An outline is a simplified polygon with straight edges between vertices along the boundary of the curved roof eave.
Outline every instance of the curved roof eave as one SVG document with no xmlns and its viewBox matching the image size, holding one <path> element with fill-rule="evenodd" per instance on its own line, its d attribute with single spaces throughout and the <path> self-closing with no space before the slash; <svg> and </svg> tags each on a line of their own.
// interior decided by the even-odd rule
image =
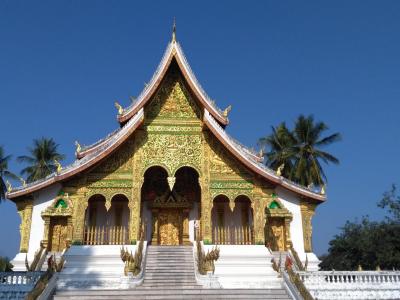
<svg viewBox="0 0 400 300">
<path fill-rule="evenodd" d="M 165 75 L 174 57 L 175 58 L 181 71 L 193 93 L 195 94 L 201 103 L 213 116 L 219 123 L 225 126 L 229 123 L 227 116 L 224 116 L 223 112 L 218 108 L 215 105 L 203 89 L 196 78 L 187 60 L 179 43 L 174 40 L 169 43 L 164 55 L 150 82 L 145 87 L 137 99 L 137 101 L 127 108 L 117 117 L 119 122 L 122 123 L 126 122 L 130 118 L 140 109 L 145 105 L 156 91 Z"/>
<path fill-rule="evenodd" d="M 275 171 L 271 170 L 261 163 L 255 160 L 253 160 L 240 148 L 236 145 L 234 141 L 230 138 L 226 132 L 213 118 L 209 112 L 205 109 L 204 118 L 204 122 L 211 131 L 218 139 L 230 152 L 233 155 L 240 161 L 248 168 L 262 177 L 273 183 L 281 186 L 291 191 L 304 197 L 312 199 L 317 201 L 322 202 L 326 200 L 326 196 L 322 194 L 314 192 L 283 177 L 277 175 Z"/>
<path fill-rule="evenodd" d="M 16 189 L 6 193 L 6 198 L 11 199 L 26 195 L 46 187 L 57 182 L 64 181 L 85 170 L 97 163 L 106 157 L 121 145 L 142 123 L 144 119 L 144 110 L 140 109 L 120 130 L 111 137 L 99 148 L 95 151 L 78 160 L 66 167 L 59 173 L 53 173 L 45 178 L 17 188 Z"/>
</svg>

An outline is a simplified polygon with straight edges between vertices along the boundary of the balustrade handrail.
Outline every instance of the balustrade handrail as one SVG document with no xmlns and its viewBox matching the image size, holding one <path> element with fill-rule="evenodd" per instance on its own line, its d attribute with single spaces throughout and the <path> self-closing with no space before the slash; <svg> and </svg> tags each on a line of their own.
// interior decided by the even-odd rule
<svg viewBox="0 0 400 300">
<path fill-rule="evenodd" d="M 109 226 L 103 225 L 105 226 L 85 226 L 84 231 L 84 241 L 83 239 L 85 245 L 120 245 L 129 243 L 129 232 L 127 226 Z"/>
<path fill-rule="evenodd" d="M 298 271 L 296 272 L 300 275 L 321 276 L 330 275 L 383 275 L 387 274 L 392 275 L 400 275 L 400 271 L 383 270 L 379 271 L 370 270 L 358 271 L 341 271 L 333 270 L 331 271 Z"/>
<path fill-rule="evenodd" d="M 39 271 L 26 272 L 24 271 L 17 271 L 13 272 L 0 272 L 0 286 L 9 285 L 30 285 L 34 286 L 36 283 L 44 273 L 45 272 Z"/>
<path fill-rule="evenodd" d="M 254 230 L 253 226 L 247 225 L 249 226 L 212 226 L 212 236 L 213 244 L 227 245 L 232 244 L 246 245 L 247 244 L 254 244 Z"/>
<path fill-rule="evenodd" d="M 309 271 L 295 271 L 300 277 L 303 282 L 307 285 L 312 285 L 327 284 L 332 285 L 355 284 L 383 284 L 387 283 L 389 284 L 393 283 L 400 284 L 400 271 Z"/>
</svg>

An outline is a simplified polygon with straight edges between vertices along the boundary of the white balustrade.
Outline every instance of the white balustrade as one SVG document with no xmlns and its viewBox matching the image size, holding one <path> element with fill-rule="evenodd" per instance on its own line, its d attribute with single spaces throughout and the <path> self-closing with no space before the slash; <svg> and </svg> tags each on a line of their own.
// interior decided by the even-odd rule
<svg viewBox="0 0 400 300">
<path fill-rule="evenodd" d="M 315 271 L 317 272 L 298 271 L 299 276 L 314 298 L 323 299 L 400 299 L 400 271 Z"/>
</svg>

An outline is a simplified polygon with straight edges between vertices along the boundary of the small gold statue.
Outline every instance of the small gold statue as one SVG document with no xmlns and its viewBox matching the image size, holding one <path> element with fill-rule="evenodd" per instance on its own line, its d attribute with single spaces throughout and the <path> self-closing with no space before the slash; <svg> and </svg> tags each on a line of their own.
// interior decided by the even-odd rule
<svg viewBox="0 0 400 300">
<path fill-rule="evenodd" d="M 323 185 L 320 192 L 323 196 L 324 195 L 326 194 L 326 187 L 327 186 Z"/>
<path fill-rule="evenodd" d="M 282 172 L 285 166 L 285 164 L 281 164 L 278 168 L 276 172 L 277 175 L 280 176 L 282 175 Z"/>
<path fill-rule="evenodd" d="M 57 173 L 60 173 L 62 171 L 62 167 L 60 163 L 55 159 L 54 158 L 54 163 L 57 169 L 56 168 Z"/>
<path fill-rule="evenodd" d="M 11 183 L 7 180 L 6 182 L 7 192 L 11 192 L 12 191 L 12 187 Z"/>
<path fill-rule="evenodd" d="M 118 113 L 119 114 L 121 115 L 123 113 L 123 109 L 121 105 L 116 101 L 115 104 L 116 109 L 117 107 Z"/>
<path fill-rule="evenodd" d="M 19 179 L 21 182 L 23 186 L 24 187 L 28 186 L 27 185 L 25 180 L 21 177 L 19 177 Z"/>
<path fill-rule="evenodd" d="M 78 141 L 75 141 L 76 150 L 76 154 L 77 153 L 81 152 L 81 146 Z"/>
<path fill-rule="evenodd" d="M 232 108 L 232 107 L 230 104 L 223 112 L 223 116 L 226 117 L 228 117 L 228 115 L 230 112 Z"/>
</svg>

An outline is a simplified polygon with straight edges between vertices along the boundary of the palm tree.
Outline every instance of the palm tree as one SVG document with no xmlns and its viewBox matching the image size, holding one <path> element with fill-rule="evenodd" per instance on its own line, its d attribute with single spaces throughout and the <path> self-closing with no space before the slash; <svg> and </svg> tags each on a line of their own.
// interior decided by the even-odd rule
<svg viewBox="0 0 400 300">
<path fill-rule="evenodd" d="M 314 117 L 311 115 L 307 117 L 300 115 L 296 121 L 293 135 L 296 141 L 294 146 L 292 148 L 295 154 L 294 159 L 294 166 L 292 171 L 295 181 L 306 186 L 312 184 L 320 186 L 327 182 L 327 178 L 321 165 L 321 161 L 327 164 L 332 163 L 339 164 L 339 160 L 334 156 L 320 149 L 342 139 L 340 133 L 335 133 L 325 137 L 321 137 L 324 131 L 328 130 L 328 126 L 322 122 L 314 122 Z"/>
<path fill-rule="evenodd" d="M 9 179 L 15 179 L 15 180 L 19 179 L 17 175 L 8 170 L 8 164 L 11 158 L 11 155 L 9 155 L 5 156 L 4 150 L 2 146 L 0 146 L 0 201 L 5 199 L 5 194 L 7 190 L 6 184 L 6 180 Z"/>
<path fill-rule="evenodd" d="M 340 140 L 341 136 L 338 132 L 325 137 L 321 135 L 329 128 L 324 122 L 314 122 L 314 117 L 311 115 L 307 117 L 300 115 L 296 121 L 295 126 L 293 131 L 288 130 L 284 123 L 280 124 L 277 129 L 273 128 L 273 133 L 265 138 L 260 139 L 260 144 L 266 145 L 271 149 L 266 154 L 266 164 L 270 167 L 276 170 L 280 166 L 284 164 L 282 175 L 296 182 L 305 186 L 313 185 L 320 186 L 324 185 L 327 181 L 326 175 L 321 165 L 321 161 L 327 164 L 330 163 L 339 164 L 339 160 L 327 152 L 320 149 Z"/>
<path fill-rule="evenodd" d="M 58 145 L 52 138 L 48 139 L 43 137 L 40 139 L 33 139 L 33 147 L 28 149 L 30 156 L 20 156 L 16 159 L 20 162 L 23 162 L 29 165 L 20 171 L 22 175 L 27 174 L 27 182 L 32 182 L 44 178 L 48 175 L 56 171 L 57 167 L 55 163 L 55 160 L 59 161 L 63 160 L 65 156 L 57 152 Z"/>
<path fill-rule="evenodd" d="M 275 170 L 276 170 L 283 165 L 282 176 L 289 178 L 292 170 L 293 164 L 291 160 L 293 155 L 292 146 L 295 142 L 294 138 L 290 131 L 286 126 L 287 125 L 283 122 L 276 127 L 271 126 L 272 134 L 266 137 L 259 139 L 259 145 L 263 147 L 265 146 L 270 148 L 270 151 L 266 153 L 263 152 L 263 156 L 266 156 L 266 162 L 267 166 Z"/>
</svg>

